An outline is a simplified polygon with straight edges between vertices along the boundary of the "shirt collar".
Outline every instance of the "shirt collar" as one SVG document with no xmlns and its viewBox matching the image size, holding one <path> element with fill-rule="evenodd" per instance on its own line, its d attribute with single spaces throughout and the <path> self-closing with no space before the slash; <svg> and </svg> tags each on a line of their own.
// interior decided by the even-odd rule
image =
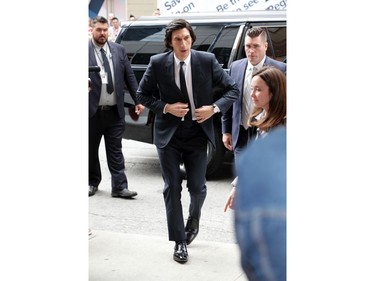
<svg viewBox="0 0 375 281">
<path fill-rule="evenodd" d="M 251 70 L 252 72 L 253 68 L 256 68 L 258 70 L 262 67 L 265 61 L 266 57 L 265 55 L 264 57 L 258 64 L 254 66 L 249 62 L 248 62 L 247 66 L 247 70 Z"/>
<path fill-rule="evenodd" d="M 264 118 L 265 114 L 266 113 L 264 109 L 263 108 L 262 112 L 261 112 L 256 116 L 255 117 L 256 120 L 258 121 L 263 118 Z"/>
<path fill-rule="evenodd" d="M 191 57 L 191 53 L 189 53 L 188 57 L 183 60 L 187 66 L 188 65 L 190 64 Z M 178 68 L 179 67 L 181 60 L 178 59 L 174 53 L 174 58 L 175 64 Z M 176 69 L 178 69 L 177 67 Z"/>
<path fill-rule="evenodd" d="M 98 52 L 100 52 L 100 49 L 103 48 L 106 52 L 107 54 L 109 51 L 109 47 L 107 42 L 105 43 L 103 47 L 98 46 L 92 38 L 92 41 L 93 45 Z"/>
</svg>

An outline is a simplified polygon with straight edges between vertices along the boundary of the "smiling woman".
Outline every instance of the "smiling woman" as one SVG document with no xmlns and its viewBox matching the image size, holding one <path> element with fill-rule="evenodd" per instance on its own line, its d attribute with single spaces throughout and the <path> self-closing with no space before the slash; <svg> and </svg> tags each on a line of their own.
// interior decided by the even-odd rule
<svg viewBox="0 0 375 281">
<path fill-rule="evenodd" d="M 286 123 L 286 75 L 282 71 L 275 67 L 271 66 L 265 66 L 255 73 L 251 83 L 251 95 L 254 106 L 254 108 L 249 118 L 249 125 L 258 128 L 258 134 L 263 135 L 273 128 Z"/>
</svg>

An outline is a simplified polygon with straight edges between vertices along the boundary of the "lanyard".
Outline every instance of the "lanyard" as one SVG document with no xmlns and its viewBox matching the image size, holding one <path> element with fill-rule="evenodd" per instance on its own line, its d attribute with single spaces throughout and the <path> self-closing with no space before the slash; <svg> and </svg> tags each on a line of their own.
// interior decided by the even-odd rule
<svg viewBox="0 0 375 281">
<path fill-rule="evenodd" d="M 99 59 L 99 60 L 103 67 L 104 67 L 104 61 L 102 59 L 101 54 L 99 54 L 96 47 L 93 42 L 91 42 L 93 46 L 94 50 L 96 54 Z M 108 46 L 106 43 L 105 48 L 105 53 L 107 56 L 108 50 Z"/>
</svg>

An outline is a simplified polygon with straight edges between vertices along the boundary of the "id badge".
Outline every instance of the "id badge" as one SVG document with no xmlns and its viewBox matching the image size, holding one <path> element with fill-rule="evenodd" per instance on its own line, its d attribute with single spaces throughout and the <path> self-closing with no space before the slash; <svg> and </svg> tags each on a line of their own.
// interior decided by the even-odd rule
<svg viewBox="0 0 375 281">
<path fill-rule="evenodd" d="M 108 80 L 107 73 L 106 72 L 102 72 L 101 74 L 101 78 L 102 84 L 108 84 Z"/>
</svg>

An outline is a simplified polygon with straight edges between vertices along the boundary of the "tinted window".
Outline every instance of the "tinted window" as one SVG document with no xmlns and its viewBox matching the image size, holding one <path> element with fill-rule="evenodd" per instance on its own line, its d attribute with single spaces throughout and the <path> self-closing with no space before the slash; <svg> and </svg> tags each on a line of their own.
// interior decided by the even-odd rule
<svg viewBox="0 0 375 281">
<path fill-rule="evenodd" d="M 133 26 L 127 28 L 121 35 L 121 40 L 120 44 L 124 45 L 128 55 L 129 59 L 132 64 L 148 64 L 151 56 L 158 53 L 162 53 L 168 51 L 164 45 L 164 40 L 165 30 L 164 26 L 147 26 L 139 27 Z M 207 51 L 215 40 L 218 34 L 222 30 L 222 25 L 211 25 L 192 25 L 196 36 L 196 40 L 192 47 L 194 49 L 203 51 Z M 220 39 L 213 50 L 220 63 L 226 65 L 228 60 L 227 57 L 231 50 L 236 32 L 228 30 L 222 33 Z"/>
<path fill-rule="evenodd" d="M 164 45 L 164 40 L 165 30 L 164 26 L 132 26 L 127 28 L 121 35 L 121 44 L 125 46 L 130 62 L 133 64 L 147 65 L 152 55 L 168 51 Z M 214 53 L 218 61 L 224 68 L 228 68 L 228 63 L 239 28 L 239 26 L 225 26 L 225 24 L 196 25 L 192 25 L 197 38 L 192 48 L 197 50 L 208 51 Z M 286 27 L 279 27 L 267 26 L 269 43 L 269 47 L 267 51 L 267 55 L 281 61 L 286 61 Z M 246 57 L 243 46 L 244 36 L 242 42 L 239 48 L 238 54 L 234 56 L 238 59 Z"/>
<path fill-rule="evenodd" d="M 165 31 L 164 27 L 160 26 L 154 26 L 150 27 L 131 27 L 126 29 L 121 38 L 121 44 L 124 45 L 130 61 L 133 64 L 148 64 L 151 56 L 157 53 L 161 53 L 166 51 L 164 44 L 164 37 Z"/>
<path fill-rule="evenodd" d="M 215 55 L 218 61 L 223 67 L 224 68 L 228 68 L 228 63 L 230 56 L 234 43 L 236 37 L 238 32 L 239 26 L 231 26 L 233 27 L 228 27 L 224 28 L 220 34 L 219 33 L 218 39 L 213 48 L 212 51 Z"/>
<path fill-rule="evenodd" d="M 273 48 L 269 48 L 269 52 L 266 54 L 280 61 L 282 61 L 286 60 L 286 27 L 268 27 L 269 43 L 269 44 Z"/>
<path fill-rule="evenodd" d="M 207 51 L 210 46 L 214 40 L 215 40 L 217 35 L 220 31 L 222 27 L 221 25 L 208 25 L 210 26 L 204 25 L 193 25 L 193 29 L 196 36 L 196 40 L 192 48 L 197 50 L 206 51 Z"/>
</svg>

